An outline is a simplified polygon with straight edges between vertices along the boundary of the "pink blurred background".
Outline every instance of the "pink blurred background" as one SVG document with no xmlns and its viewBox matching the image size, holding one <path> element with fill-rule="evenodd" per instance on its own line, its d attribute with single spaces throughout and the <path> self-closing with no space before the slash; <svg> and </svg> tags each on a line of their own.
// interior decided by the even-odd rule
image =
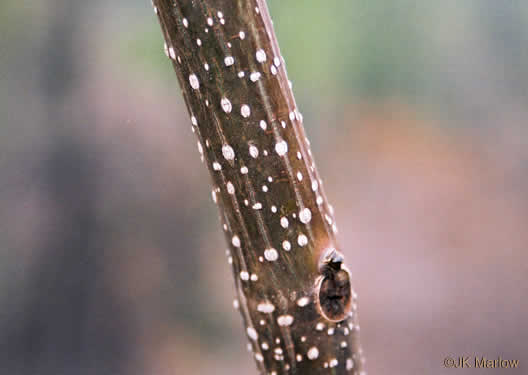
<svg viewBox="0 0 528 375">
<path fill-rule="evenodd" d="M 174 73 L 163 53 L 161 32 L 148 1 L 83 2 L 79 0 L 43 0 L 37 3 L 9 0 L 0 3 L 0 304 L 0 366 L 2 374 L 249 374 L 257 373 L 247 348 L 239 314 L 232 307 L 234 290 L 216 210 L 211 201 L 208 173 L 201 163 Z M 443 358 L 473 355 L 521 360 L 520 370 L 479 370 L 483 373 L 527 374 L 528 226 L 528 5 L 521 2 L 476 1 L 414 2 L 315 1 L 285 2 L 274 0 L 268 3 L 316 160 L 338 220 L 339 234 L 359 298 L 362 341 L 370 374 L 440 374 L 476 372 L 443 368 Z"/>
</svg>

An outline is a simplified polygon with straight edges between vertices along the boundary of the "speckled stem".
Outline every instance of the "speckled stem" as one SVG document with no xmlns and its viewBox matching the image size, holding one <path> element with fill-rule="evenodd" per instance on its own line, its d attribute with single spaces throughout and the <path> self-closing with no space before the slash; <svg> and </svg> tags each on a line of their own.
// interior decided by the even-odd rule
<svg viewBox="0 0 528 375">
<path fill-rule="evenodd" d="M 359 344 L 355 293 L 351 290 L 348 272 L 342 263 L 334 235 L 337 230 L 331 207 L 328 203 L 314 164 L 302 124 L 302 117 L 297 108 L 264 0 L 153 0 L 154 9 L 159 18 L 166 43 L 165 52 L 172 61 L 191 117 L 192 130 L 198 138 L 198 148 L 211 174 L 213 185 L 212 195 L 220 210 L 220 216 L 229 246 L 228 259 L 233 269 L 237 294 L 234 304 L 241 312 L 247 334 L 259 372 L 263 374 L 360 374 L 363 361 Z"/>
</svg>

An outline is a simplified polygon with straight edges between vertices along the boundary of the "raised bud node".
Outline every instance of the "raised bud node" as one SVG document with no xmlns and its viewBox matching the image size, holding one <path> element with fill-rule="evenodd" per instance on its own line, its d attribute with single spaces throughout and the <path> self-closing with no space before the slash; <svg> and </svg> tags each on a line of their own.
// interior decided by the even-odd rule
<svg viewBox="0 0 528 375">
<path fill-rule="evenodd" d="M 349 270 L 343 264 L 343 256 L 336 249 L 328 249 L 323 255 L 319 267 L 321 274 L 316 280 L 315 288 L 316 292 L 316 305 L 319 312 L 326 320 L 333 322 L 339 322 L 345 320 L 351 310 L 352 293 Z"/>
</svg>

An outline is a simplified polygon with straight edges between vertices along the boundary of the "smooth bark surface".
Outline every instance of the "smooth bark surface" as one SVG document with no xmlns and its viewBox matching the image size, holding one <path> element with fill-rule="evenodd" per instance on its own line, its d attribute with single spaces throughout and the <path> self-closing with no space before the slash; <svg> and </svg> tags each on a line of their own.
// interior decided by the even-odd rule
<svg viewBox="0 0 528 375">
<path fill-rule="evenodd" d="M 360 374 L 362 365 L 361 350 L 359 346 L 355 294 L 351 289 L 349 274 L 343 263 L 335 237 L 336 227 L 332 208 L 328 203 L 314 164 L 302 124 L 302 117 L 296 106 L 265 1 L 256 0 L 153 0 L 154 9 L 159 18 L 166 43 L 165 52 L 172 61 L 190 114 L 192 129 L 198 139 L 198 148 L 212 176 L 212 196 L 219 207 L 221 220 L 229 246 L 228 260 L 233 269 L 237 294 L 235 305 L 241 312 L 245 328 L 260 374 Z"/>
</svg>

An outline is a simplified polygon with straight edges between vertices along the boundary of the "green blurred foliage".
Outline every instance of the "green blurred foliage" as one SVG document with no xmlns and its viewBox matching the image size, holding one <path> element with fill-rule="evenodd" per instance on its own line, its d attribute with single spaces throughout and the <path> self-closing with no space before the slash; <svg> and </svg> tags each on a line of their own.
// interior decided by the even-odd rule
<svg viewBox="0 0 528 375">
<path fill-rule="evenodd" d="M 142 71 L 159 79 L 166 78 L 169 74 L 172 79 L 174 76 L 170 62 L 163 52 L 163 41 L 160 37 L 159 24 L 153 23 L 140 25 L 140 29 L 137 34 L 126 33 L 121 35 L 120 52 L 120 56 L 128 61 L 127 65 L 133 69 Z"/>
<path fill-rule="evenodd" d="M 431 6 L 417 1 L 394 2 L 342 1 L 323 2 L 315 0 L 299 2 L 270 1 L 271 10 L 284 55 L 302 88 L 328 92 L 337 91 L 350 94 L 379 95 L 390 95 L 403 90 L 411 92 L 425 75 L 423 63 L 426 47 L 427 34 L 420 31 L 423 21 L 431 10 Z M 419 21 L 411 24 L 409 19 Z"/>
</svg>

